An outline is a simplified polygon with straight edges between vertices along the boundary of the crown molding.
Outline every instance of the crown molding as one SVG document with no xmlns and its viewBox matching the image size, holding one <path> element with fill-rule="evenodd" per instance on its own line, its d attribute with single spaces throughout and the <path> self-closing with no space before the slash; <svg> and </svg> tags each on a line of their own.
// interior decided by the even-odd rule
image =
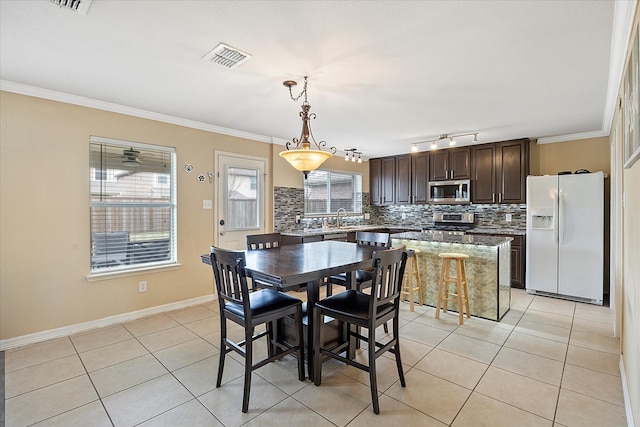
<svg viewBox="0 0 640 427">
<path fill-rule="evenodd" d="M 599 131 L 594 131 L 578 133 L 563 135 L 548 137 L 537 138 L 537 144 L 545 144 L 570 141 L 587 139 L 605 137 L 609 136 L 609 132 L 605 132 L 604 130 L 597 130 Z"/>
<path fill-rule="evenodd" d="M 279 143 L 280 139 L 273 137 L 261 135 L 224 127 L 144 110 L 84 97 L 51 90 L 23 84 L 5 80 L 0 80 L 0 90 L 35 97 L 96 109 L 111 112 L 162 122 L 215 133 L 267 143 Z"/>
</svg>

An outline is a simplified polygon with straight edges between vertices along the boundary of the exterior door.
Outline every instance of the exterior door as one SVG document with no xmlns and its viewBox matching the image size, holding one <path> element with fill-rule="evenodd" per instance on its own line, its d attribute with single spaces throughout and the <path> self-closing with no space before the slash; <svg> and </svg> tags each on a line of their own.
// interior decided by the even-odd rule
<svg viewBox="0 0 640 427">
<path fill-rule="evenodd" d="M 215 228 L 217 239 L 217 246 L 226 249 L 246 249 L 246 236 L 250 234 L 260 234 L 265 233 L 265 177 L 266 159 L 230 154 L 217 153 L 216 161 L 218 174 L 217 197 L 217 211 Z"/>
</svg>

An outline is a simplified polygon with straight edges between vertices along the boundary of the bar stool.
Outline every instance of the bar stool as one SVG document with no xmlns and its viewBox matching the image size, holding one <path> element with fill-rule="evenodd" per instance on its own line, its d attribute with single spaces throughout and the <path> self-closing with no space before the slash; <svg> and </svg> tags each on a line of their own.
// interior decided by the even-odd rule
<svg viewBox="0 0 640 427">
<path fill-rule="evenodd" d="M 408 258 L 403 280 L 402 289 L 400 295 L 402 301 L 405 301 L 408 297 L 410 305 L 410 311 L 414 312 L 414 292 L 418 293 L 419 304 L 423 305 L 422 285 L 417 262 L 417 254 L 421 251 L 414 249 L 406 251 L 408 252 Z M 414 278 L 415 280 L 415 286 L 414 283 Z"/>
<path fill-rule="evenodd" d="M 459 323 L 461 326 L 464 322 L 463 311 L 466 307 L 466 312 L 467 318 L 470 318 L 470 311 L 467 282 L 466 276 L 465 261 L 469 256 L 465 254 L 451 253 L 440 253 L 439 256 L 442 260 L 442 265 L 440 279 L 438 286 L 438 292 L 435 318 L 439 320 L 440 309 L 442 305 L 444 312 L 447 312 L 448 301 L 456 300 L 458 305 Z M 455 262 L 456 273 L 455 276 L 451 276 L 451 262 Z M 456 283 L 456 292 L 449 292 L 449 283 Z"/>
</svg>

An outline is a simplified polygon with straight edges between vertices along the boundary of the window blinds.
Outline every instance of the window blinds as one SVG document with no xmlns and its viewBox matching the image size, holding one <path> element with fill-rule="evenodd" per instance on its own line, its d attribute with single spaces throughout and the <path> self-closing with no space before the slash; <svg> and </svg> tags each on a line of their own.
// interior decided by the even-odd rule
<svg viewBox="0 0 640 427">
<path fill-rule="evenodd" d="M 171 148 L 92 137 L 90 143 L 90 213 L 91 235 L 91 273 L 134 269 L 175 263 L 177 259 L 176 248 L 176 196 L 175 173 L 175 149 Z"/>
</svg>

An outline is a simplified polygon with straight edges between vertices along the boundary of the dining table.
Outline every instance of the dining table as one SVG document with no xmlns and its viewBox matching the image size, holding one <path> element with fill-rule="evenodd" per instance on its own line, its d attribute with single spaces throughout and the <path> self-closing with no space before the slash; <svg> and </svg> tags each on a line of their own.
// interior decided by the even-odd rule
<svg viewBox="0 0 640 427">
<path fill-rule="evenodd" d="M 316 242 L 288 245 L 270 249 L 246 251 L 246 266 L 247 274 L 253 279 L 270 285 L 284 292 L 299 289 L 306 285 L 307 307 L 306 325 L 308 329 L 305 356 L 307 363 L 308 378 L 314 380 L 313 365 L 313 358 L 314 352 L 312 336 L 314 328 L 312 312 L 315 304 L 320 299 L 320 287 L 325 278 L 342 273 L 347 273 L 347 279 L 348 287 L 353 287 L 355 283 L 355 271 L 371 266 L 373 253 L 378 247 L 367 245 L 359 245 L 355 243 L 329 240 Z M 202 255 L 202 263 L 211 264 L 209 255 Z"/>
</svg>

